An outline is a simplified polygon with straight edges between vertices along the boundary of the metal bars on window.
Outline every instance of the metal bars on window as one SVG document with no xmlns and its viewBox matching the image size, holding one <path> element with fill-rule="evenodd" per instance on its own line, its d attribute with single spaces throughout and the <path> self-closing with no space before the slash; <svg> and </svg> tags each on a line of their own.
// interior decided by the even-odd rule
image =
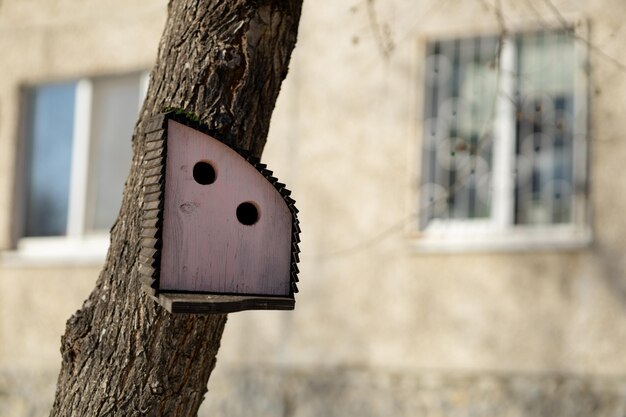
<svg viewBox="0 0 626 417">
<path fill-rule="evenodd" d="M 518 34 L 512 37 L 480 37 L 437 41 L 427 44 L 424 79 L 424 104 L 421 221 L 422 227 L 449 225 L 480 225 L 503 230 L 515 225 L 565 224 L 573 222 L 574 203 L 585 175 L 576 171 L 586 137 L 585 126 L 576 122 L 576 118 L 586 118 L 585 94 L 580 85 L 580 66 L 576 58 L 574 39 L 564 30 Z"/>
</svg>

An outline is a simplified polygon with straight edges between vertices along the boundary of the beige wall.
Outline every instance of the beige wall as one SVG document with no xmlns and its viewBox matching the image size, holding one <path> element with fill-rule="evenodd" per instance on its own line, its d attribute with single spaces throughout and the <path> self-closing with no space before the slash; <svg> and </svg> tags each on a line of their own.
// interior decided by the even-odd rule
<svg viewBox="0 0 626 417">
<path fill-rule="evenodd" d="M 22 367 L 27 366 L 37 369 L 56 369 L 60 363 L 60 340 L 67 318 L 79 308 L 93 286 L 104 255 L 77 260 L 32 261 L 20 259 L 11 249 L 12 210 L 16 196 L 13 191 L 17 161 L 19 108 L 20 87 L 57 80 L 73 79 L 83 76 L 107 75 L 149 69 L 153 62 L 166 15 L 166 1 L 136 2 L 115 1 L 110 2 L 45 1 L 3 1 L 0 7 L 0 48 L 3 52 L 0 61 L 0 87 L 0 248 L 5 250 L 4 256 L 0 256 L 0 368 Z"/>
<path fill-rule="evenodd" d="M 583 15 L 590 22 L 591 30 L 591 174 L 593 244 L 583 249 L 510 251 L 448 254 L 425 254 L 414 250 L 404 225 L 410 222 L 407 198 L 414 195 L 413 164 L 418 163 L 419 129 L 414 129 L 421 86 L 413 80 L 421 69 L 417 54 L 420 42 L 436 33 L 497 32 L 499 25 L 493 10 L 484 7 L 482 2 L 430 3 L 419 7 L 406 2 L 376 3 L 380 24 L 390 24 L 395 49 L 387 61 L 377 52 L 364 3 L 348 9 L 307 4 L 291 71 L 279 103 L 266 155 L 273 168 L 292 187 L 302 213 L 303 245 L 301 291 L 294 314 L 245 313 L 232 316 L 227 329 L 221 361 L 272 361 L 306 366 L 344 364 L 417 369 L 480 370 L 625 374 L 626 365 L 622 347 L 626 341 L 626 279 L 622 251 L 626 230 L 623 214 L 626 203 L 620 171 L 626 147 L 620 135 L 626 128 L 626 122 L 617 116 L 625 89 L 624 71 L 603 54 L 624 57 L 624 35 L 619 31 L 626 8 L 622 3 L 606 1 L 602 6 L 570 2 L 557 3 L 566 18 Z M 503 9 L 507 27 L 537 25 L 536 15 L 521 2 L 504 2 Z M 534 1 L 545 22 L 555 21 L 551 11 Z M 255 328 L 265 343 L 250 343 Z"/>
<path fill-rule="evenodd" d="M 583 16 L 590 22 L 590 90 L 591 100 L 590 171 L 593 244 L 581 249 L 426 254 L 415 250 L 408 228 L 417 179 L 414 168 L 419 162 L 420 43 L 437 33 L 461 34 L 499 31 L 501 23 L 487 1 L 422 2 L 402 1 L 373 2 L 379 27 L 387 26 L 395 48 L 384 58 L 373 35 L 372 15 L 364 3 L 305 2 L 298 45 L 274 117 L 264 160 L 292 190 L 299 206 L 303 232 L 300 292 L 295 312 L 246 312 L 230 315 L 212 384 L 218 384 L 231 367 L 242 365 L 303 369 L 322 367 L 361 367 L 409 372 L 434 371 L 448 372 L 558 373 L 624 376 L 626 372 L 626 283 L 624 253 L 626 245 L 626 199 L 622 169 L 626 156 L 626 119 L 622 115 L 626 71 L 608 55 L 626 63 L 626 32 L 623 27 L 626 5 L 621 1 L 580 2 L 575 0 L 554 2 L 565 16 Z M 18 88 L 19 84 L 149 67 L 154 57 L 165 16 L 165 1 L 100 3 L 5 0 L 0 7 L 0 162 L 0 246 L 8 249 L 15 154 Z M 99 267 L 0 265 L 0 366 L 27 364 L 55 369 L 59 364 L 58 343 L 66 319 L 86 297 Z M 559 21 L 543 1 L 503 1 L 504 26 Z"/>
</svg>

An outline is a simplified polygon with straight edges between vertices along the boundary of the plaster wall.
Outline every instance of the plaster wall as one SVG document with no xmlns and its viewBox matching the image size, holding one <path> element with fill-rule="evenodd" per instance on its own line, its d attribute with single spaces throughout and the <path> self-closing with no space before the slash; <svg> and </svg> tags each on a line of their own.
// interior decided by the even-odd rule
<svg viewBox="0 0 626 417">
<path fill-rule="evenodd" d="M 241 313 L 230 318 L 220 358 L 224 363 L 267 361 L 297 366 L 342 365 L 461 371 L 544 372 L 623 375 L 626 369 L 622 347 L 626 341 L 626 300 L 623 249 L 626 236 L 624 185 L 620 172 L 626 149 L 621 133 L 626 127 L 619 115 L 625 89 L 624 67 L 614 61 L 625 56 L 622 21 L 626 8 L 621 2 L 555 2 L 562 15 L 558 16 L 542 2 L 502 2 L 502 18 L 486 2 L 394 2 L 376 3 L 369 12 L 365 2 L 344 8 L 305 4 L 298 48 L 276 111 L 265 159 L 294 191 L 303 224 L 301 293 L 294 314 L 259 312 Z M 413 234 L 407 232 L 413 219 L 411 198 L 419 181 L 414 165 L 419 164 L 421 73 L 420 53 L 424 41 L 440 35 L 484 34 L 527 27 L 553 27 L 571 16 L 583 17 L 589 24 L 590 146 L 590 205 L 593 242 L 582 249 L 502 251 L 471 251 L 458 253 L 425 253 L 415 250 Z M 381 50 L 381 41 L 374 38 L 371 13 L 394 45 L 386 58 Z"/>
</svg>

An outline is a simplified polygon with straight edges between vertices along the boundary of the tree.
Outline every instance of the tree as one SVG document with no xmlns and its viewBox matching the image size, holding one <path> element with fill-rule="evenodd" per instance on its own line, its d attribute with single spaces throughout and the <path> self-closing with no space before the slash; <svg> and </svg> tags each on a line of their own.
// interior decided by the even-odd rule
<svg viewBox="0 0 626 417">
<path fill-rule="evenodd" d="M 140 219 L 142 179 L 141 164 L 145 152 L 144 131 L 151 117 L 172 106 L 197 115 L 209 128 L 212 136 L 259 156 L 266 141 L 271 114 L 295 44 L 302 0 L 243 0 L 219 1 L 169 0 L 168 17 L 145 101 L 133 134 L 133 163 L 126 184 L 120 214 L 111 231 L 111 244 L 105 264 L 93 291 L 80 309 L 68 321 L 61 348 L 62 364 L 51 416 L 192 416 L 196 414 L 207 390 L 207 383 L 215 362 L 227 315 L 172 315 L 141 293 L 137 270 L 137 261 L 140 245 Z"/>
</svg>

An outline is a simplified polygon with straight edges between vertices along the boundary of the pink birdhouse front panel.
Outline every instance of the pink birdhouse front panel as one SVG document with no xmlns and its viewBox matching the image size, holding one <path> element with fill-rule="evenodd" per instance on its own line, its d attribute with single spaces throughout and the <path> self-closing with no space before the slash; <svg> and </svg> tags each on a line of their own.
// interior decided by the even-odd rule
<svg viewBox="0 0 626 417">
<path fill-rule="evenodd" d="M 285 295 L 290 295 L 290 285 L 292 215 L 282 196 L 257 170 L 235 151 L 210 136 L 169 119 L 168 124 L 162 247 L 160 270 L 160 291 Z"/>
</svg>

